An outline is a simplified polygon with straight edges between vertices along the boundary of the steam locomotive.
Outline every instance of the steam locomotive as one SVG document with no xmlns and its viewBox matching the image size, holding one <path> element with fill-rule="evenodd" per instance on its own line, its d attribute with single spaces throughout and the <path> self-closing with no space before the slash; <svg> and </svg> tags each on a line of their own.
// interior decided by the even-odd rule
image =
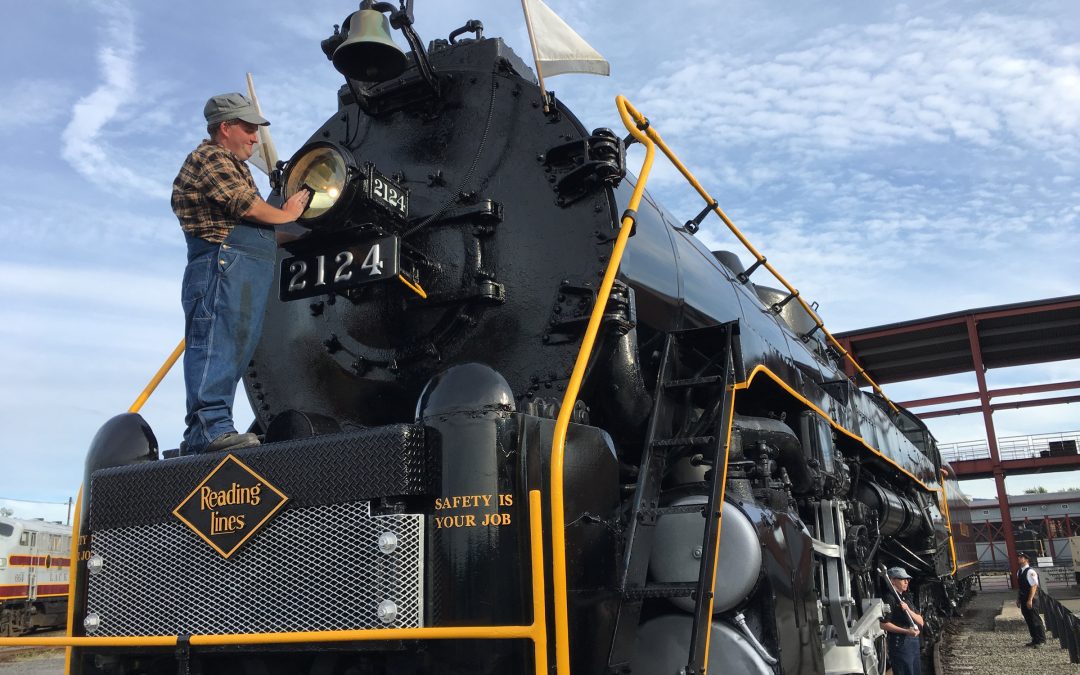
<svg viewBox="0 0 1080 675">
<path fill-rule="evenodd" d="M 31 520 L 0 516 L 0 636 L 4 637 L 26 633 L 39 628 L 57 628 L 65 625 L 69 582 L 71 534 L 70 528 L 42 520 Z"/>
<path fill-rule="evenodd" d="M 564 104 L 539 90 L 529 65 L 475 21 L 423 48 L 406 4 L 367 3 L 321 46 L 347 80 L 337 93 L 338 108 L 275 177 L 276 200 L 310 189 L 302 235 L 284 246 L 262 340 L 244 382 L 264 445 L 227 454 L 161 458 L 153 432 L 136 413 L 114 417 L 97 433 L 88 455 L 81 512 L 73 626 L 83 640 L 71 655 L 70 672 L 102 674 L 229 673 L 501 675 L 532 673 L 882 673 L 886 666 L 880 620 L 891 599 L 882 568 L 906 566 L 929 644 L 970 586 L 972 548 L 960 539 L 963 498 L 923 422 L 850 381 L 814 317 L 786 293 L 760 284 L 732 251 L 711 251 L 695 237 L 698 222 L 680 222 L 647 195 L 634 206 L 637 180 L 626 168 L 626 140 L 610 129 L 587 130 Z M 628 245 L 610 291 L 603 281 L 622 234 Z M 389 40 L 385 11 L 413 48 L 406 56 Z M 593 334 L 589 319 L 597 302 L 606 303 Z"/>
</svg>

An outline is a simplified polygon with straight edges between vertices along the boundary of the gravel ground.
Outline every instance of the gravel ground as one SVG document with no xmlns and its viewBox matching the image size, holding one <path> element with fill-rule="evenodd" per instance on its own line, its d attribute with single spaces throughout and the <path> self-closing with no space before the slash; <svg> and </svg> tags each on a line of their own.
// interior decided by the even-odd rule
<svg viewBox="0 0 1080 675">
<path fill-rule="evenodd" d="M 51 650 L 32 653 L 25 653 L 0 660 L 0 674 L 5 675 L 63 675 L 65 659 L 63 653 Z"/>
<path fill-rule="evenodd" d="M 1010 631 L 994 631 L 994 618 L 1000 613 L 1003 603 L 1015 601 L 1015 591 L 989 591 L 978 594 L 965 608 L 964 617 L 953 621 L 947 628 L 941 651 L 942 671 L 939 675 L 1036 675 L 1080 675 L 1080 664 L 1070 664 L 1067 650 L 1059 648 L 1057 640 L 1048 634 L 1048 645 L 1035 650 L 1024 646 L 1030 638 L 1023 624 Z"/>
<path fill-rule="evenodd" d="M 63 649 L 45 648 L 0 647 L 0 675 L 62 675 L 65 661 Z M 58 637 L 64 635 L 64 631 L 55 630 L 34 633 L 34 637 Z"/>
</svg>

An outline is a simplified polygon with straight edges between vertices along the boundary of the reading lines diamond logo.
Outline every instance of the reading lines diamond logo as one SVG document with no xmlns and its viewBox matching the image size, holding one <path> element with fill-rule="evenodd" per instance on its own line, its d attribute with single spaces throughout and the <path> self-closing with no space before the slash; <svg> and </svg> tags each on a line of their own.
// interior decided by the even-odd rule
<svg viewBox="0 0 1080 675">
<path fill-rule="evenodd" d="M 227 559 L 248 540 L 281 509 L 289 498 L 249 467 L 230 454 L 224 458 L 172 513 L 182 521 L 221 555 Z"/>
</svg>

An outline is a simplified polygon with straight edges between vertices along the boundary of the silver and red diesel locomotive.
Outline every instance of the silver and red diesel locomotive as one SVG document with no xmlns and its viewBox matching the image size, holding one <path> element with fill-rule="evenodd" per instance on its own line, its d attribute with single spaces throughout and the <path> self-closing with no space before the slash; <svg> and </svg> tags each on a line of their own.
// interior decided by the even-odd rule
<svg viewBox="0 0 1080 675">
<path fill-rule="evenodd" d="M 485 37 L 477 20 L 423 49 L 404 6 L 365 3 L 322 47 L 346 77 L 336 112 L 285 165 L 276 182 L 278 199 L 309 188 L 314 196 L 300 223 L 307 232 L 280 250 L 279 276 L 261 344 L 244 381 L 264 445 L 231 454 L 161 458 L 153 433 L 136 413 L 115 417 L 95 437 L 87 460 L 74 605 L 75 635 L 89 637 L 73 651 L 69 672 L 106 675 L 189 672 L 336 675 L 674 674 L 881 673 L 885 667 L 879 620 L 891 598 L 881 568 L 906 566 L 929 644 L 970 585 L 973 548 L 959 537 L 965 504 L 928 431 L 916 417 L 852 383 L 816 318 L 788 293 L 757 284 L 761 259 L 745 270 L 734 252 L 710 251 L 694 236 L 701 218 L 680 222 L 648 196 L 633 204 L 638 179 L 626 170 L 626 139 L 608 129 L 587 130 L 560 101 L 543 99 L 529 66 L 501 40 Z M 620 241 L 629 242 L 609 292 L 600 288 Z M 407 56 L 391 46 L 384 11 L 412 45 Z M 600 299 L 605 307 L 590 331 L 591 312 Z M 582 343 L 592 347 L 575 376 Z"/>
<path fill-rule="evenodd" d="M 66 625 L 71 543 L 71 528 L 60 524 L 39 519 L 23 519 L 0 515 L 0 636 L 10 636 L 26 633 L 39 628 L 58 628 Z"/>
</svg>

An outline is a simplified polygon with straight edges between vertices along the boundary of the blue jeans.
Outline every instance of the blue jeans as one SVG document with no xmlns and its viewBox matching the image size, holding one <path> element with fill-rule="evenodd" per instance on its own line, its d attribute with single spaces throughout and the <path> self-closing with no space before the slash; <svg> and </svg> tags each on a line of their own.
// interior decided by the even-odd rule
<svg viewBox="0 0 1080 675">
<path fill-rule="evenodd" d="M 892 669 L 893 675 L 921 675 L 920 637 L 895 634 L 888 634 L 888 656 Z"/>
<path fill-rule="evenodd" d="M 252 359 L 261 331 L 265 309 L 273 279 L 276 251 L 274 229 L 240 224 L 235 227 L 221 245 L 187 234 L 188 260 L 182 284 L 182 304 L 185 315 L 185 335 L 184 370 L 187 410 L 184 438 L 187 453 L 203 452 L 208 444 L 225 433 L 236 431 L 232 419 L 232 407 L 237 385 Z"/>
</svg>

